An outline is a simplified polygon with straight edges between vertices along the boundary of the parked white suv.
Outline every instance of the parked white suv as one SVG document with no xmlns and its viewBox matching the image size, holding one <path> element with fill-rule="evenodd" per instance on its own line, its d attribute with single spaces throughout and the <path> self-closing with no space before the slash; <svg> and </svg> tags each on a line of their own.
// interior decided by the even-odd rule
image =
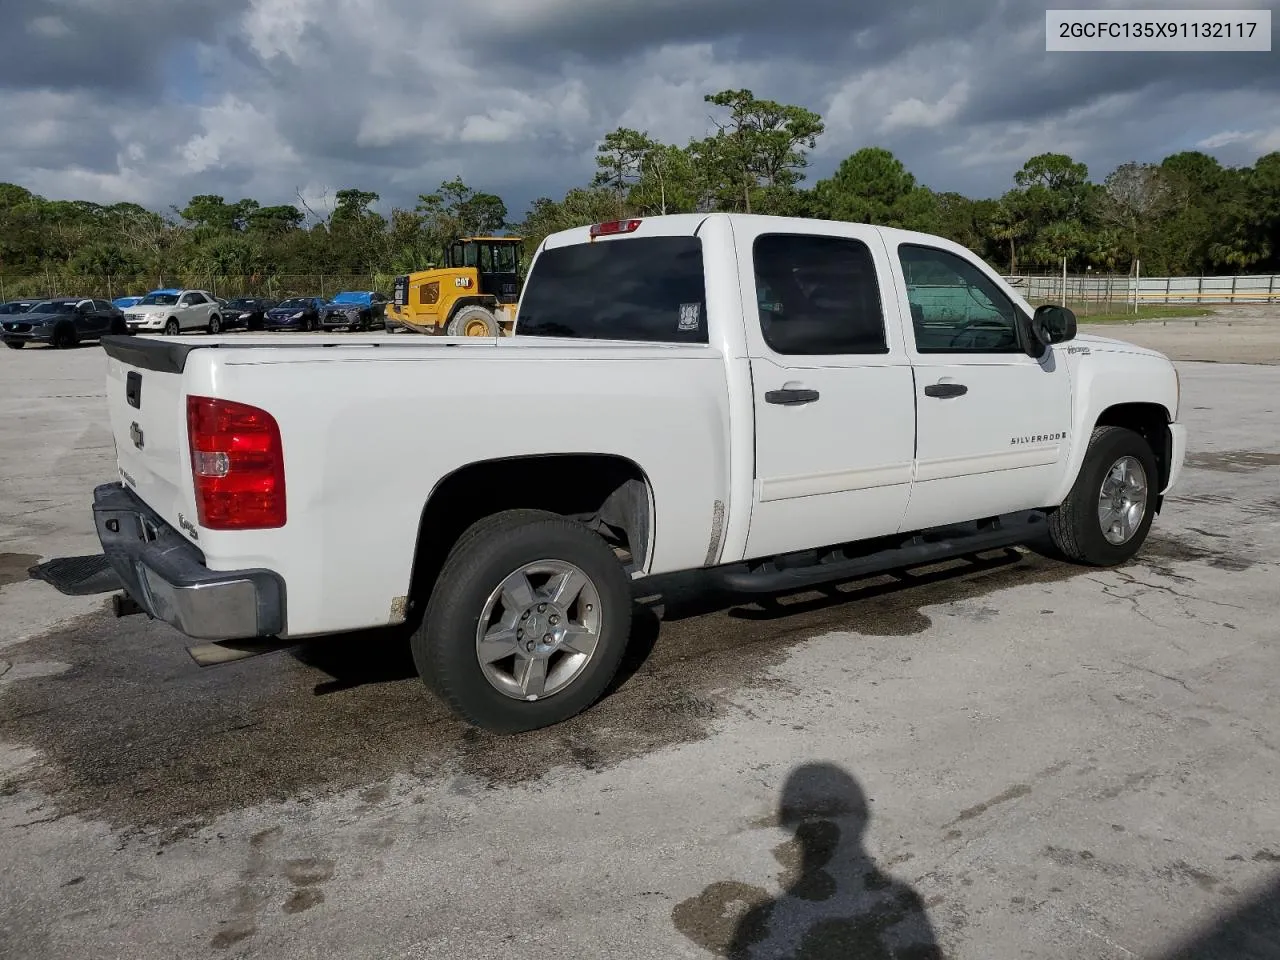
<svg viewBox="0 0 1280 960">
<path fill-rule="evenodd" d="M 201 330 L 215 335 L 222 330 L 221 304 L 211 293 L 201 290 L 185 290 L 169 289 L 153 291 L 123 312 L 130 332 L 149 331 L 161 331 L 167 335 L 175 335 L 188 330 Z"/>
</svg>

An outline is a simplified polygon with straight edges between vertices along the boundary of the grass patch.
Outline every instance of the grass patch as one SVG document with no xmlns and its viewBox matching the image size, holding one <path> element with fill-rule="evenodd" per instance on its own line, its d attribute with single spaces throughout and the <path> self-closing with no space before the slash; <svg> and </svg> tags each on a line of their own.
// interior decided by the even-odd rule
<svg viewBox="0 0 1280 960">
<path fill-rule="evenodd" d="M 1071 306 L 1080 324 L 1113 324 L 1149 320 L 1204 317 L 1212 313 L 1209 309 L 1193 306 L 1161 305 L 1140 306 L 1135 314 L 1132 307 L 1127 308 L 1119 304 L 1110 308 L 1097 304 Z"/>
</svg>

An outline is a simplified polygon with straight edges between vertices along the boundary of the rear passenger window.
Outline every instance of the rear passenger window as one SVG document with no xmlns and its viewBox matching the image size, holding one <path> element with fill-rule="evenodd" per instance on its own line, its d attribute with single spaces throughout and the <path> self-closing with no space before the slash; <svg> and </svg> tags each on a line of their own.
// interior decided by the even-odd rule
<svg viewBox="0 0 1280 960">
<path fill-rule="evenodd" d="M 600 240 L 544 250 L 531 268 L 516 322 L 515 335 L 681 343 L 708 343 L 701 241 L 689 235 Z"/>
<path fill-rule="evenodd" d="M 877 276 L 871 252 L 863 242 L 851 238 L 806 235 L 768 234 L 756 238 L 753 253 L 759 320 L 764 341 L 775 353 L 787 355 L 881 354 L 889 353 Z"/>
</svg>

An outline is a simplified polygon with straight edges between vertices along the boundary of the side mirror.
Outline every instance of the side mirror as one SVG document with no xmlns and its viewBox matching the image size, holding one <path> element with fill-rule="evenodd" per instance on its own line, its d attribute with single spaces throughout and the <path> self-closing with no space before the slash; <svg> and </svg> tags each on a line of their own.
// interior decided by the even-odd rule
<svg viewBox="0 0 1280 960">
<path fill-rule="evenodd" d="M 1050 345 L 1071 340 L 1076 336 L 1077 324 L 1075 314 L 1068 308 L 1055 305 L 1042 305 L 1036 309 L 1032 317 L 1028 319 L 1019 312 L 1026 355 L 1038 360 Z"/>
<path fill-rule="evenodd" d="M 1073 339 L 1077 332 L 1077 320 L 1074 312 L 1065 306 L 1043 305 L 1036 309 L 1032 322 L 1043 331 L 1044 338 L 1048 344 L 1062 343 Z"/>
</svg>

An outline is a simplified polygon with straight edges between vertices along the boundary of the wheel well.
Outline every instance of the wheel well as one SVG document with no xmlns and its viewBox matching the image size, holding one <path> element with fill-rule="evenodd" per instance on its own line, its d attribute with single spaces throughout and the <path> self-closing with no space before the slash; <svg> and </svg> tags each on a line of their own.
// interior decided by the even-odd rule
<svg viewBox="0 0 1280 960">
<path fill-rule="evenodd" d="M 459 298 L 455 300 L 448 314 L 445 319 L 446 324 L 454 318 L 458 312 L 467 307 L 474 306 L 479 306 L 494 312 L 496 305 L 496 299 L 491 297 L 473 297 Z"/>
<path fill-rule="evenodd" d="M 477 520 L 500 511 L 515 508 L 543 509 L 582 522 L 618 550 L 628 573 L 645 565 L 652 534 L 650 482 L 640 467 L 630 460 L 612 455 L 584 454 L 530 456 L 480 462 L 463 467 L 441 480 L 430 494 L 420 519 L 409 596 L 409 613 L 423 611 L 446 557 L 462 533 Z"/>
<path fill-rule="evenodd" d="M 1128 428 L 1142 435 L 1151 447 L 1157 461 L 1159 476 L 1158 490 L 1163 490 L 1168 482 L 1171 468 L 1172 440 L 1168 427 L 1169 419 L 1168 413 L 1164 407 L 1155 403 L 1127 403 L 1113 406 L 1104 410 L 1097 420 L 1097 426 L 1116 426 Z"/>
</svg>

